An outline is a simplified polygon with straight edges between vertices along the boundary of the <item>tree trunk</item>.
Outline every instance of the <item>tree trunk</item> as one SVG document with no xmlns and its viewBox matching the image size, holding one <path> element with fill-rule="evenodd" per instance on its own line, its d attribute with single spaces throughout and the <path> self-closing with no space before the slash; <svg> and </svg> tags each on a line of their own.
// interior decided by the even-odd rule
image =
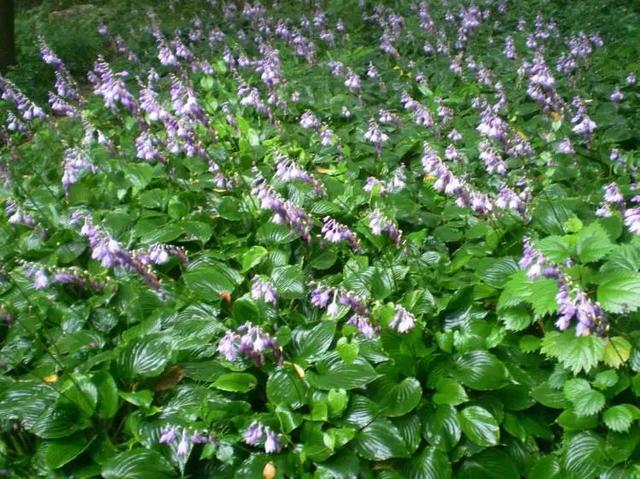
<svg viewBox="0 0 640 479">
<path fill-rule="evenodd" d="M 14 0 L 0 0 L 0 73 L 5 73 L 8 67 L 15 64 L 14 11 Z"/>
</svg>

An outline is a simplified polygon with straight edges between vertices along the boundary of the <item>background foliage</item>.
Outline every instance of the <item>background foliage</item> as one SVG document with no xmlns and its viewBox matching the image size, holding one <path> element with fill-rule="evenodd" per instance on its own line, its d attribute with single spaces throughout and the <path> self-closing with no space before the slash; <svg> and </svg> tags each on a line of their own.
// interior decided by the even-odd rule
<svg viewBox="0 0 640 479">
<path fill-rule="evenodd" d="M 637 186 L 639 94 L 633 73 L 638 71 L 639 14 L 626 2 L 580 2 L 580 17 L 571 2 L 396 2 L 387 6 L 351 2 L 252 4 L 190 1 L 141 3 L 43 4 L 23 10 L 19 18 L 20 62 L 0 85 L 2 200 L 0 310 L 0 465 L 9 477 L 141 478 L 204 477 L 439 479 L 454 478 L 627 478 L 640 476 L 639 394 L 640 220 Z"/>
</svg>

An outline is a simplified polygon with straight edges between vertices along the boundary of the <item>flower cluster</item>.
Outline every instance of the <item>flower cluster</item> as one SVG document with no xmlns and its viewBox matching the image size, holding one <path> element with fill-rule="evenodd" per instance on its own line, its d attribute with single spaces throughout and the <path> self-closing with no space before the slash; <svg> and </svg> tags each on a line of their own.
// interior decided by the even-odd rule
<svg viewBox="0 0 640 479">
<path fill-rule="evenodd" d="M 254 420 L 245 431 L 243 436 L 244 442 L 252 446 L 257 446 L 263 443 L 264 450 L 267 454 L 280 452 L 282 449 L 282 436 L 276 433 L 270 428 Z"/>
<path fill-rule="evenodd" d="M 278 347 L 274 338 L 269 335 L 260 327 L 247 322 L 239 327 L 236 331 L 228 330 L 218 343 L 217 350 L 227 361 L 235 361 L 242 357 L 253 360 L 256 364 L 260 365 L 264 363 L 264 356 L 267 351 L 271 350 L 278 362 L 282 361 L 282 350 Z"/>
<path fill-rule="evenodd" d="M 277 302 L 278 296 L 277 292 L 272 283 L 256 275 L 252 278 L 251 293 L 251 297 L 256 300 L 262 300 L 267 303 L 276 304 Z"/>
<path fill-rule="evenodd" d="M 402 242 L 402 230 L 399 229 L 396 224 L 383 214 L 379 209 L 375 209 L 369 216 L 369 226 L 373 234 L 378 236 L 382 234 L 382 232 L 386 232 L 393 241 L 399 246 Z"/>
<path fill-rule="evenodd" d="M 91 161 L 86 151 L 79 148 L 69 148 L 64 152 L 63 165 L 63 172 L 62 181 L 63 187 L 67 190 L 81 178 L 86 172 L 90 172 L 94 174 L 97 172 L 97 168 Z"/>
<path fill-rule="evenodd" d="M 542 277 L 550 279 L 555 279 L 558 285 L 558 292 L 556 296 L 559 317 L 555 324 L 557 328 L 563 331 L 569 328 L 572 319 L 577 319 L 576 330 L 576 336 L 585 336 L 594 332 L 600 335 L 606 333 L 607 322 L 603 311 L 597 302 L 592 301 L 584 291 L 563 271 L 563 267 L 569 267 L 573 263 L 569 260 L 563 265 L 554 264 L 544 257 L 542 253 L 534 247 L 530 238 L 525 237 L 524 242 L 523 256 L 519 262 L 519 266 L 526 271 L 528 278 L 532 280 Z"/>
<path fill-rule="evenodd" d="M 296 230 L 305 241 L 311 242 L 311 233 L 312 221 L 310 216 L 306 212 L 289 201 L 281 197 L 266 181 L 262 175 L 257 174 L 251 192 L 260 202 L 260 208 L 273 211 L 274 215 L 272 221 L 275 223 L 283 223 Z"/>
<path fill-rule="evenodd" d="M 332 243 L 338 243 L 342 241 L 347 241 L 355 253 L 360 251 L 360 243 L 356 233 L 355 233 L 345 225 L 338 222 L 334 219 L 328 216 L 323 218 L 323 225 L 321 231 L 323 235 L 324 239 Z"/>
<path fill-rule="evenodd" d="M 191 432 L 188 428 L 176 426 L 165 426 L 162 430 L 158 440 L 159 444 L 169 445 L 175 448 L 176 453 L 180 458 L 185 459 L 189 455 L 194 444 L 203 444 L 215 442 L 215 437 L 207 432 Z"/>
<path fill-rule="evenodd" d="M 128 250 L 124 247 L 109 234 L 94 224 L 89 216 L 76 212 L 72 218 L 72 224 L 77 224 L 80 220 L 84 220 L 80 232 L 88 241 L 92 252 L 92 258 L 99 262 L 105 268 L 119 267 L 136 272 L 151 287 L 156 290 L 160 291 L 160 281 L 150 268 L 149 263 L 144 262 L 147 257 L 151 260 L 152 254 L 148 253 L 144 255 L 137 254 Z M 161 259 L 163 255 L 153 254 L 157 261 Z"/>
<path fill-rule="evenodd" d="M 318 196 L 323 197 L 326 193 L 322 183 L 292 160 L 281 154 L 276 154 L 275 159 L 275 163 L 276 169 L 275 176 L 279 179 L 285 182 L 294 181 L 301 181 L 310 185 Z"/>
<path fill-rule="evenodd" d="M 93 85 L 95 94 L 103 97 L 106 107 L 116 110 L 119 103 L 132 113 L 135 114 L 138 108 L 136 99 L 133 96 L 127 89 L 122 78 L 128 76 L 128 72 L 124 72 L 114 73 L 107 62 L 100 56 L 94 65 L 94 69 L 88 75 L 89 80 Z"/>
<path fill-rule="evenodd" d="M 400 333 L 407 333 L 411 331 L 415 326 L 416 320 L 415 316 L 408 311 L 400 305 L 395 305 L 394 315 L 389 325 L 393 329 Z"/>
</svg>

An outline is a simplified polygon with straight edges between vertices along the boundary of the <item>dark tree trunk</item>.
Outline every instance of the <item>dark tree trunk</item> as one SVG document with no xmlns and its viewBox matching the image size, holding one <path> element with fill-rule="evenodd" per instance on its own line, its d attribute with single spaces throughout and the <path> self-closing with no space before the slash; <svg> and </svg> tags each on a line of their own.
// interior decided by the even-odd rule
<svg viewBox="0 0 640 479">
<path fill-rule="evenodd" d="M 0 0 L 0 73 L 5 73 L 9 66 L 15 63 L 14 13 L 14 0 Z"/>
</svg>

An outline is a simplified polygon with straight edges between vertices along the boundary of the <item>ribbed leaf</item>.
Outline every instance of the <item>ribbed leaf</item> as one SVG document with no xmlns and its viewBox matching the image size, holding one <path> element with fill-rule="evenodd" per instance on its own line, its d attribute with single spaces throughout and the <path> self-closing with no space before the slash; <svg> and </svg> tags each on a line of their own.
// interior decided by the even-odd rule
<svg viewBox="0 0 640 479">
<path fill-rule="evenodd" d="M 411 460 L 406 477 L 409 479 L 450 479 L 452 476 L 452 470 L 451 463 L 447 455 L 441 450 L 435 447 L 427 447 L 416 457 Z"/>
<path fill-rule="evenodd" d="M 409 452 L 402 436 L 398 430 L 389 419 L 382 418 L 378 418 L 359 432 L 356 441 L 356 449 L 359 455 L 366 459 L 374 461 L 381 461 L 396 457 L 407 457 Z"/>
<path fill-rule="evenodd" d="M 467 438 L 479 446 L 488 447 L 494 446 L 498 444 L 500 437 L 500 428 L 496 420 L 490 412 L 483 408 L 478 406 L 470 406 L 460 411 L 459 415 L 460 425 L 462 430 Z"/>
</svg>

